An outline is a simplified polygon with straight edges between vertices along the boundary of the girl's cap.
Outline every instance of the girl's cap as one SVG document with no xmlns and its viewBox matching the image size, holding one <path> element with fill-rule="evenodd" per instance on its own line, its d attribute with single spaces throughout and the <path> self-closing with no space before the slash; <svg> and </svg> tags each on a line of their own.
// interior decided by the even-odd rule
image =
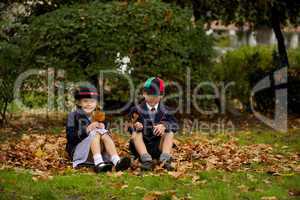
<svg viewBox="0 0 300 200">
<path fill-rule="evenodd" d="M 74 97 L 77 101 L 78 100 L 85 98 L 92 98 L 98 100 L 99 100 L 99 95 L 97 90 L 98 89 L 93 86 L 79 86 L 79 88 L 75 90 Z"/>
<path fill-rule="evenodd" d="M 161 79 L 157 77 L 152 77 L 147 79 L 144 85 L 144 90 L 147 94 L 156 96 L 163 95 L 164 95 L 165 90 L 164 81 Z"/>
</svg>

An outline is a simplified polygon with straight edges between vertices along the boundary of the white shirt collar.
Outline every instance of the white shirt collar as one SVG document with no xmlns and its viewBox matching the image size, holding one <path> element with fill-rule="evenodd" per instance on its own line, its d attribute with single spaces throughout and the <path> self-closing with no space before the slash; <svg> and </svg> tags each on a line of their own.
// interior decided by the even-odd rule
<svg viewBox="0 0 300 200">
<path fill-rule="evenodd" d="M 159 106 L 158 102 L 156 105 L 152 106 L 150 106 L 147 102 L 146 104 L 149 111 L 154 107 L 156 112 L 158 109 L 158 104 Z"/>
</svg>

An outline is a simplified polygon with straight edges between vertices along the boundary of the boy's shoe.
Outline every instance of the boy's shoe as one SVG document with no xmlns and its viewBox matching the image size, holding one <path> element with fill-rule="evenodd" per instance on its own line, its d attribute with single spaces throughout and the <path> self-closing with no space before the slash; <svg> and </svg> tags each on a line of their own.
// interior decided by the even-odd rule
<svg viewBox="0 0 300 200">
<path fill-rule="evenodd" d="M 100 163 L 94 167 L 94 171 L 97 173 L 105 172 L 110 171 L 111 171 L 113 166 L 111 163 L 107 163 L 103 162 L 101 163 Z"/>
<path fill-rule="evenodd" d="M 163 163 L 163 168 L 167 170 L 168 171 L 173 171 L 175 169 L 171 164 L 171 159 L 167 160 L 161 163 Z"/>
<path fill-rule="evenodd" d="M 127 169 L 131 166 L 131 162 L 130 158 L 126 157 L 122 157 L 124 158 L 121 158 L 118 162 L 115 167 L 116 171 L 123 171 Z"/>
<path fill-rule="evenodd" d="M 145 162 L 141 162 L 141 170 L 144 171 L 151 171 L 153 168 L 153 161 L 143 161 Z"/>
</svg>

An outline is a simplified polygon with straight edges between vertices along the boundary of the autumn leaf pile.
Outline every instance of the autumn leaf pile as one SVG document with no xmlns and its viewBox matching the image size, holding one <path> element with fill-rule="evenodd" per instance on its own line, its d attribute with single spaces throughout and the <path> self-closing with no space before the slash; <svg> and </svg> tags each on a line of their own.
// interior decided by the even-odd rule
<svg viewBox="0 0 300 200">
<path fill-rule="evenodd" d="M 8 143 L 1 144 L 1 159 L 5 165 L 10 166 L 43 170 L 44 171 L 53 169 L 62 170 L 68 165 L 70 165 L 65 150 L 65 146 L 66 142 L 65 135 L 42 135 L 34 134 L 26 135 L 24 134 L 20 140 L 13 141 L 9 141 Z"/>
<path fill-rule="evenodd" d="M 262 170 L 269 173 L 282 173 L 298 171 L 299 173 L 300 167 L 300 154 L 288 152 L 284 155 L 275 153 L 275 151 L 271 145 L 263 144 L 239 145 L 236 139 L 233 138 L 226 142 L 219 139 L 211 139 L 192 137 L 194 138 L 178 145 L 178 150 L 174 153 L 178 159 L 178 167 L 180 170 L 180 166 L 188 166 L 195 170 L 200 170 L 222 169 L 227 171 L 242 170 L 246 171 L 253 169 L 250 167 L 254 164 L 261 164 L 265 166 Z"/>
<path fill-rule="evenodd" d="M 192 171 L 199 171 L 215 169 L 230 171 L 236 171 L 241 170 L 245 171 L 252 170 L 260 170 L 274 174 L 284 174 L 298 172 L 300 171 L 300 154 L 295 152 L 288 152 L 284 154 L 278 154 L 271 145 L 263 144 L 241 145 L 237 142 L 237 139 L 233 137 L 227 141 L 223 141 L 219 139 L 209 139 L 198 135 L 194 135 L 187 139 L 183 139 L 179 138 L 175 140 L 175 145 L 173 155 L 174 159 L 173 163 L 177 169 L 176 171 L 169 173 L 173 176 L 178 177 Z M 18 140 L 10 140 L 0 145 L 0 158 L 2 167 L 16 167 L 33 169 L 50 172 L 55 171 L 63 171 L 71 166 L 70 162 L 65 151 L 66 138 L 64 133 L 59 134 L 47 134 L 43 135 L 35 134 L 24 135 Z M 122 137 L 114 134 L 113 138 L 121 155 L 128 154 L 128 141 Z M 134 172 L 139 170 L 137 161 L 133 164 L 132 171 Z M 253 164 L 262 164 L 263 168 L 252 168 Z M 159 164 L 154 171 L 158 172 L 163 171 Z"/>
</svg>

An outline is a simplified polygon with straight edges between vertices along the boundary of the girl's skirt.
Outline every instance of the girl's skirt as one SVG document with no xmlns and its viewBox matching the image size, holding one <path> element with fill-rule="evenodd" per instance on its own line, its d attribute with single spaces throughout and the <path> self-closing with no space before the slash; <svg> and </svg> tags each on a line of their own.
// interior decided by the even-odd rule
<svg viewBox="0 0 300 200">
<path fill-rule="evenodd" d="M 103 135 L 108 133 L 109 132 L 105 129 L 98 129 L 91 131 L 88 136 L 77 145 L 74 152 L 73 157 L 73 167 L 75 168 L 79 165 L 94 165 L 93 156 L 90 150 L 91 143 L 92 141 L 96 135 L 97 134 Z M 104 162 L 109 162 L 110 160 L 110 156 L 106 153 L 102 153 L 102 155 Z"/>
</svg>

